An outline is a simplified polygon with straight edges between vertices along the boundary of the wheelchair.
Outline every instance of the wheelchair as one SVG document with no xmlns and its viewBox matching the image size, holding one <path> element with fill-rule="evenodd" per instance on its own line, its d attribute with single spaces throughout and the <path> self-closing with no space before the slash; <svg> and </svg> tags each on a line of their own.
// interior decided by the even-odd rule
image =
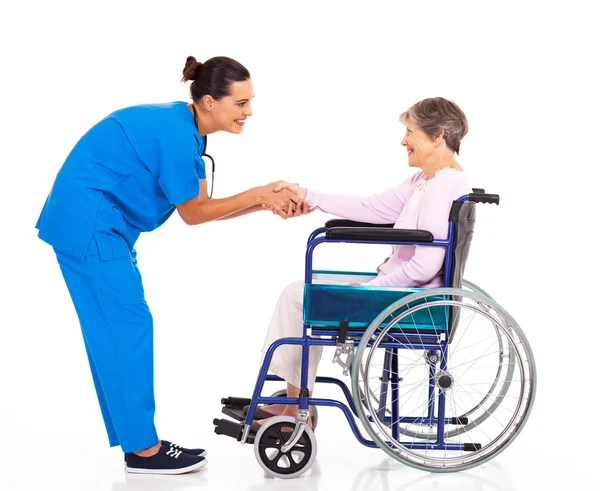
<svg viewBox="0 0 600 491">
<path fill-rule="evenodd" d="M 317 407 L 336 407 L 343 412 L 353 433 L 362 445 L 380 449 L 399 462 L 428 472 L 457 472 L 478 466 L 490 460 L 508 447 L 523 428 L 531 412 L 536 393 L 536 370 L 532 350 L 518 323 L 481 288 L 462 278 L 474 232 L 476 203 L 499 204 L 499 196 L 474 188 L 471 193 L 456 200 L 451 208 L 447 240 L 436 240 L 429 231 L 396 229 L 391 225 L 377 225 L 337 219 L 331 220 L 311 234 L 307 243 L 303 313 L 304 325 L 303 337 L 279 339 L 268 348 L 251 398 L 229 397 L 221 399 L 223 413 L 232 419 L 214 419 L 215 432 L 253 445 L 258 463 L 268 475 L 281 478 L 296 478 L 309 469 L 316 456 L 317 444 L 314 431 L 308 426 L 308 407 L 313 406 L 313 426 L 316 430 Z M 366 282 L 377 273 L 312 270 L 313 250 L 322 243 L 408 244 L 446 248 L 443 270 L 444 286 L 438 289 L 350 286 L 353 281 Z M 308 354 L 310 345 L 332 346 L 336 348 L 333 362 L 341 365 L 344 375 L 350 375 L 351 387 L 334 377 L 317 377 L 316 382 L 334 384 L 341 388 L 347 402 L 309 397 L 307 386 Z M 261 395 L 266 381 L 282 381 L 279 377 L 267 373 L 274 350 L 282 344 L 302 345 L 302 371 L 300 397 L 288 398 L 284 389 L 268 397 Z M 300 406 L 298 417 L 278 416 L 269 419 L 255 435 L 250 430 L 255 410 L 261 404 L 295 404 Z M 342 284 L 313 283 L 319 279 L 335 280 Z M 360 433 L 358 420 L 371 439 Z"/>
</svg>

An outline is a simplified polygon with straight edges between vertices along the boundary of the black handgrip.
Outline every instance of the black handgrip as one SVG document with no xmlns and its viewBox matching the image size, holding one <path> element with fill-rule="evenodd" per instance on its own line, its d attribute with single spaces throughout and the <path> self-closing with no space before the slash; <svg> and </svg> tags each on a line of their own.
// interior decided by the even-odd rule
<svg viewBox="0 0 600 491">
<path fill-rule="evenodd" d="M 499 195 L 495 194 L 473 193 L 469 194 L 469 201 L 477 203 L 484 203 L 495 204 L 499 205 L 499 201 L 500 199 Z"/>
<path fill-rule="evenodd" d="M 388 228 L 392 228 L 395 224 L 376 224 L 364 222 L 360 222 L 351 220 L 343 219 L 331 219 L 325 223 L 325 227 L 329 228 L 338 227 L 369 227 Z"/>
<path fill-rule="evenodd" d="M 247 398 L 234 397 L 230 396 L 231 397 L 223 398 L 221 399 L 221 403 L 227 407 L 232 408 L 242 408 L 247 405 L 249 405 L 252 401 L 251 399 Z"/>
<path fill-rule="evenodd" d="M 345 240 L 370 240 L 384 243 L 389 242 L 396 242 L 400 241 L 413 242 L 433 242 L 434 238 L 431 232 L 423 230 L 416 230 L 364 227 L 332 227 L 326 233 L 326 238 L 330 239 Z"/>
</svg>

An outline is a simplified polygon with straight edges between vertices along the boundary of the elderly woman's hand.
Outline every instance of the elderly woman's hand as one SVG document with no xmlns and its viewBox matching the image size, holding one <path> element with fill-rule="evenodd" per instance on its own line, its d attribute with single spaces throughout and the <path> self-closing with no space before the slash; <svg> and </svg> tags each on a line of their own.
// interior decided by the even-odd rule
<svg viewBox="0 0 600 491">
<path fill-rule="evenodd" d="M 310 213 L 315 210 L 309 208 L 309 203 L 304 200 L 302 200 L 294 206 L 289 206 L 287 218 L 296 217 Z"/>
<path fill-rule="evenodd" d="M 280 192 L 291 193 L 296 199 L 294 199 L 290 206 L 285 209 L 283 214 L 272 206 L 268 206 L 263 201 L 262 205 L 263 209 L 268 207 L 274 214 L 279 214 L 284 219 L 301 216 L 312 212 L 308 204 L 305 200 L 307 192 L 306 188 L 302 188 L 296 183 L 291 183 L 284 181 L 279 181 L 276 187 L 273 188 L 273 192 Z"/>
<path fill-rule="evenodd" d="M 278 192 L 284 189 L 287 189 L 295 194 L 303 200 L 306 200 L 307 190 L 308 189 L 300 187 L 297 183 L 281 182 L 273 191 Z"/>
<path fill-rule="evenodd" d="M 260 199 L 260 206 L 264 209 L 269 208 L 273 213 L 278 215 L 285 219 L 297 212 L 296 211 L 305 202 L 298 195 L 286 188 L 275 191 L 275 190 L 281 183 L 285 183 L 285 181 L 277 181 L 267 185 L 256 188 Z"/>
</svg>

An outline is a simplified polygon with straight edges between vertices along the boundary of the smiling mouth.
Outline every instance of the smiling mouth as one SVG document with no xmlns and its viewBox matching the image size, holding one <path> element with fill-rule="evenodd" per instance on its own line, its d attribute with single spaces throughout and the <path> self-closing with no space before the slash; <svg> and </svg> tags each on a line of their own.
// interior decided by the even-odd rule
<svg viewBox="0 0 600 491">
<path fill-rule="evenodd" d="M 239 126 L 244 126 L 246 120 L 245 118 L 243 119 L 234 120 L 235 123 Z"/>
</svg>

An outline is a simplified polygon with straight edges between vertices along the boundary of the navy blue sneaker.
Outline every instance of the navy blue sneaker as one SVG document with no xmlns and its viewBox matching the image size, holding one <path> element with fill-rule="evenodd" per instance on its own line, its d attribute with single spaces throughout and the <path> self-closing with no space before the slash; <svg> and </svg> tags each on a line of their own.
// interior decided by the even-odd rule
<svg viewBox="0 0 600 491">
<path fill-rule="evenodd" d="M 176 449 L 176 450 L 180 450 L 184 453 L 190 455 L 205 457 L 207 456 L 207 454 L 206 450 L 200 448 L 190 449 L 184 448 L 179 445 L 170 442 L 165 440 L 161 440 L 163 445 L 165 445 L 168 447 L 172 447 Z"/>
<path fill-rule="evenodd" d="M 206 465 L 207 461 L 204 457 L 190 455 L 185 453 L 181 450 L 162 444 L 157 454 L 150 457 L 142 457 L 132 453 L 125 454 L 125 470 L 130 473 L 151 474 L 181 474 L 194 471 Z"/>
</svg>

